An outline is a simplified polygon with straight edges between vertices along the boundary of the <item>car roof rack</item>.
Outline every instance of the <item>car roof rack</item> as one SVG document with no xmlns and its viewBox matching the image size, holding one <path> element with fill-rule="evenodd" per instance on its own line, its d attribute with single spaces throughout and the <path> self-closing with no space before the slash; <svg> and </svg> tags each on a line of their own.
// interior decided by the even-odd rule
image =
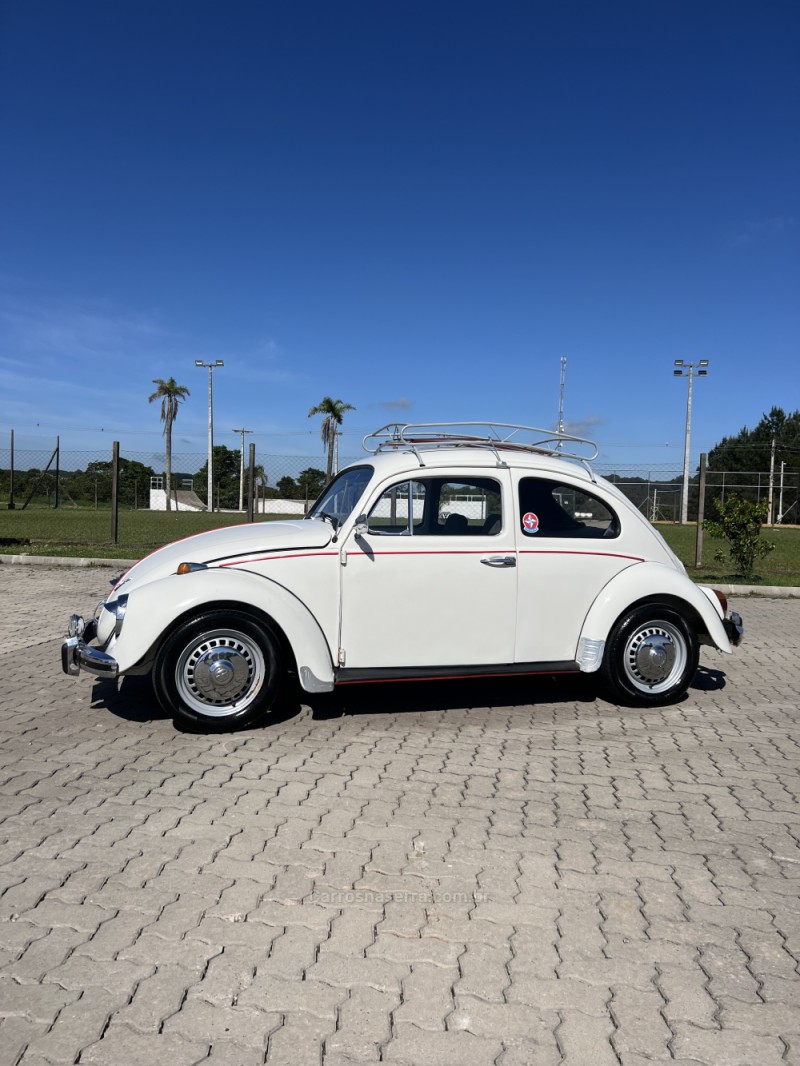
<svg viewBox="0 0 800 1066">
<path fill-rule="evenodd" d="M 538 454 L 577 461 L 586 464 L 598 456 L 598 447 L 593 441 L 561 432 L 535 427 L 497 422 L 476 421 L 472 422 L 410 423 L 391 423 L 365 436 L 362 443 L 365 450 L 371 454 L 395 450 L 411 450 L 417 457 L 421 466 L 425 465 L 421 451 L 439 448 L 466 447 L 483 448 L 492 451 L 500 465 L 506 465 L 501 453 L 508 450 Z M 566 450 L 564 445 L 584 445 L 591 455 L 572 450 Z"/>
</svg>

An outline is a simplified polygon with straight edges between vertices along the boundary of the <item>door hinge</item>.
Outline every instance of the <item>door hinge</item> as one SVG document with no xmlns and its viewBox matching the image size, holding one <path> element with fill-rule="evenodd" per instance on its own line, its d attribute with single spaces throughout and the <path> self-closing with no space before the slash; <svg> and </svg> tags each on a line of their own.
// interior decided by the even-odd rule
<svg viewBox="0 0 800 1066">
<path fill-rule="evenodd" d="M 344 647 L 339 647 L 338 652 L 337 663 L 339 667 L 344 667 L 346 663 L 346 653 Z"/>
<path fill-rule="evenodd" d="M 347 552 L 345 548 L 341 548 L 339 554 L 340 559 L 340 563 L 343 567 L 347 565 Z"/>
</svg>

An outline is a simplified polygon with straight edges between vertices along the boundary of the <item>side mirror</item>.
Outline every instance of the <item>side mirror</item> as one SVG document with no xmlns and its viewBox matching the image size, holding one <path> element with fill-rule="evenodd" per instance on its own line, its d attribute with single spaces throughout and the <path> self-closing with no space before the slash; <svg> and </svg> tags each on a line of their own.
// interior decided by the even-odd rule
<svg viewBox="0 0 800 1066">
<path fill-rule="evenodd" d="M 367 516 L 363 514 L 356 517 L 354 528 L 354 535 L 357 537 L 362 537 L 369 531 Z"/>
</svg>

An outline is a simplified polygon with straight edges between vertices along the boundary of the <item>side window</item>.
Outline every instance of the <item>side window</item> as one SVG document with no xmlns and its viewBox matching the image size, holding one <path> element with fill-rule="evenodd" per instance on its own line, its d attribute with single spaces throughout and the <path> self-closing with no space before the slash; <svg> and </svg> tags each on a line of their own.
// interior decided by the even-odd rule
<svg viewBox="0 0 800 1066">
<path fill-rule="evenodd" d="M 520 527 L 525 537 L 559 537 L 588 539 L 617 536 L 619 532 L 618 518 L 605 503 L 593 495 L 576 486 L 540 478 L 521 478 L 519 485 Z"/>
<path fill-rule="evenodd" d="M 502 506 L 500 484 L 492 478 L 468 478 L 463 480 L 441 480 L 436 482 L 436 514 L 431 516 L 430 533 L 449 536 L 496 536 L 502 531 Z"/>
<path fill-rule="evenodd" d="M 369 515 L 368 526 L 370 533 L 381 535 L 410 535 L 420 530 L 425 510 L 426 486 L 424 482 L 411 480 L 398 483 L 387 489 L 379 498 Z"/>
</svg>

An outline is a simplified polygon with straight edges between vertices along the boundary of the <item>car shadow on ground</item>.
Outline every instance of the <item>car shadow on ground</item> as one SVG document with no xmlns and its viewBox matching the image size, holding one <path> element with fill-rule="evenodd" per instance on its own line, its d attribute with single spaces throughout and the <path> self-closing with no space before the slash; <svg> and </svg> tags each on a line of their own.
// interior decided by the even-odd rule
<svg viewBox="0 0 800 1066">
<path fill-rule="evenodd" d="M 92 708 L 107 710 L 117 717 L 131 722 L 150 723 L 170 719 L 157 703 L 149 677 L 124 676 L 118 687 L 117 682 L 105 679 L 94 680 L 92 691 Z"/>
<path fill-rule="evenodd" d="M 726 675 L 723 671 L 714 669 L 701 665 L 690 688 L 690 691 L 704 691 L 709 692 L 720 691 L 726 687 Z"/>
<path fill-rule="evenodd" d="M 484 708 L 514 708 L 557 704 L 594 703 L 598 697 L 592 679 L 578 676 L 562 677 L 537 676 L 533 678 L 506 678 L 453 681 L 423 681 L 361 684 L 341 687 L 331 693 L 312 695 L 300 691 L 297 686 L 290 686 L 265 723 L 272 726 L 298 715 L 304 705 L 309 707 L 315 719 L 326 720 L 350 715 L 415 713 Z M 119 685 L 109 680 L 95 680 L 92 691 L 92 708 L 107 711 L 116 717 L 132 723 L 151 723 L 170 720 L 171 716 L 162 710 L 155 697 L 149 678 L 126 676 Z"/>
<path fill-rule="evenodd" d="M 314 695 L 304 694 L 303 699 L 310 707 L 315 718 L 328 719 L 348 715 L 440 712 L 448 710 L 501 709 L 596 702 L 598 698 L 597 688 L 590 678 L 577 676 L 563 677 L 537 676 L 525 678 L 509 678 L 371 683 L 343 686 L 328 694 Z"/>
<path fill-rule="evenodd" d="M 118 687 L 116 682 L 102 679 L 95 681 L 92 690 L 92 708 L 105 710 L 122 720 L 134 723 L 152 723 L 172 720 L 172 716 L 165 712 L 158 703 L 149 677 L 124 676 Z M 290 687 L 270 714 L 268 724 L 277 724 L 297 716 L 302 708 L 299 693 Z M 175 722 L 176 728 L 181 731 L 192 732 L 191 728 Z M 208 732 L 200 727 L 196 732 Z"/>
<path fill-rule="evenodd" d="M 553 676 L 538 675 L 530 677 L 375 683 L 341 686 L 331 693 L 313 695 L 301 692 L 296 685 L 289 687 L 263 725 L 274 726 L 299 715 L 304 705 L 309 706 L 314 719 L 327 720 L 348 716 L 427 713 L 458 710 L 535 708 L 539 706 L 562 707 L 584 704 L 615 706 L 605 702 L 596 678 L 584 675 Z M 162 710 L 155 697 L 149 678 L 126 676 L 120 684 L 106 680 L 95 680 L 92 692 L 92 708 L 107 710 L 116 717 L 131 723 L 151 723 L 170 720 L 171 716 Z M 726 683 L 725 672 L 700 666 L 689 693 L 722 691 Z M 189 727 L 177 725 L 178 729 L 190 731 Z"/>
</svg>

